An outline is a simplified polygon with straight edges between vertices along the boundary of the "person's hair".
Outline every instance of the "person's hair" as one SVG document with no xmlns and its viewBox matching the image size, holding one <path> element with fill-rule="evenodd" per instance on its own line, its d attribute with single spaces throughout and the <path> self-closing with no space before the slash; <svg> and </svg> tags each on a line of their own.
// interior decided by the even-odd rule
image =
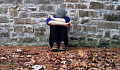
<svg viewBox="0 0 120 70">
<path fill-rule="evenodd" d="M 56 17 L 59 18 L 64 18 L 66 14 L 65 9 L 66 8 L 58 8 L 57 11 Z"/>
</svg>

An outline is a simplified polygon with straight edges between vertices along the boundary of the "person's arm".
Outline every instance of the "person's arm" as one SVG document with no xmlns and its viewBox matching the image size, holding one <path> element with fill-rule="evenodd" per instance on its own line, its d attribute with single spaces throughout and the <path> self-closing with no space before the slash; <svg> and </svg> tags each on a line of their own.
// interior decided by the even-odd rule
<svg viewBox="0 0 120 70">
<path fill-rule="evenodd" d="M 66 23 L 55 21 L 49 21 L 49 23 L 47 24 L 51 25 L 55 25 L 53 26 L 58 25 L 64 26 L 70 28 L 72 27 L 71 23 Z"/>
<path fill-rule="evenodd" d="M 49 17 L 50 21 L 47 22 L 48 25 L 55 25 L 53 26 L 58 25 L 65 26 L 69 28 L 71 28 L 72 27 L 71 23 L 67 23 L 71 20 L 70 19 L 69 17 L 65 17 L 64 19 L 58 18 L 54 18 L 51 14 Z M 54 20 L 51 20 L 52 19 Z"/>
<path fill-rule="evenodd" d="M 61 22 L 64 23 L 66 22 L 65 19 L 61 18 L 55 18 L 51 15 L 50 14 L 49 18 L 55 21 Z"/>
</svg>

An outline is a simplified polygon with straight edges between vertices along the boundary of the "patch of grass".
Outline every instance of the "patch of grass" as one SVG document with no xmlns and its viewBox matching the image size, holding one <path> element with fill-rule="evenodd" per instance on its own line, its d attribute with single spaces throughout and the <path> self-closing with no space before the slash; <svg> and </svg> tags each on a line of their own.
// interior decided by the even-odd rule
<svg viewBox="0 0 120 70">
<path fill-rule="evenodd" d="M 37 50 L 47 50 L 44 48 L 40 49 Z"/>
<path fill-rule="evenodd" d="M 12 63 L 8 62 L 1 63 L 4 65 L 13 65 L 17 63 L 15 62 L 10 62 Z"/>
<path fill-rule="evenodd" d="M 4 62 L 6 63 L 1 63 L 4 65 L 12 65 L 8 62 Z"/>
<path fill-rule="evenodd" d="M 97 41 L 95 40 L 91 41 L 85 41 L 84 45 L 83 43 L 82 46 L 85 47 L 96 47 L 97 45 Z"/>
<path fill-rule="evenodd" d="M 73 41 L 69 41 L 68 47 L 78 47 L 78 45 L 79 41 L 77 40 L 71 40 Z"/>
</svg>

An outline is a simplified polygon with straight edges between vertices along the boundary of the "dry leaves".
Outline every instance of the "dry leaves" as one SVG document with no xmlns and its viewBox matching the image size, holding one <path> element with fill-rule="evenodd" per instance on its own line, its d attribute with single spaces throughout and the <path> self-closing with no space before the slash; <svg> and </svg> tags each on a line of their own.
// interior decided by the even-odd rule
<svg viewBox="0 0 120 70">
<path fill-rule="evenodd" d="M 70 47 L 68 48 L 69 50 L 65 52 L 66 51 L 58 52 L 53 52 L 49 51 L 49 48 L 43 47 L 0 47 L 0 69 L 9 69 L 18 70 L 16 69 L 23 70 L 27 70 L 35 68 L 37 69 L 42 68 L 43 70 L 47 69 L 45 70 L 82 70 L 80 69 L 87 70 L 120 70 L 120 48 L 111 48 L 83 48 L 79 47 L 73 48 L 75 47 Z"/>
</svg>

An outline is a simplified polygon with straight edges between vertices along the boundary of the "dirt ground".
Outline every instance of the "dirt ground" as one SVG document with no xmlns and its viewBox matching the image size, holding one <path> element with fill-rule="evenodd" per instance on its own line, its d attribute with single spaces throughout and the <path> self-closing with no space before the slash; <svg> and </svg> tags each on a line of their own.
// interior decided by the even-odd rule
<svg viewBox="0 0 120 70">
<path fill-rule="evenodd" d="M 120 70 L 120 48 L 95 48 L 77 47 L 67 47 L 68 51 L 65 51 L 51 52 L 49 47 L 39 47 L 19 46 L 1 46 L 0 49 L 0 70 L 2 69 L 9 70 L 36 70 L 32 67 L 36 65 L 42 66 L 43 67 L 39 69 L 41 70 Z"/>
</svg>

